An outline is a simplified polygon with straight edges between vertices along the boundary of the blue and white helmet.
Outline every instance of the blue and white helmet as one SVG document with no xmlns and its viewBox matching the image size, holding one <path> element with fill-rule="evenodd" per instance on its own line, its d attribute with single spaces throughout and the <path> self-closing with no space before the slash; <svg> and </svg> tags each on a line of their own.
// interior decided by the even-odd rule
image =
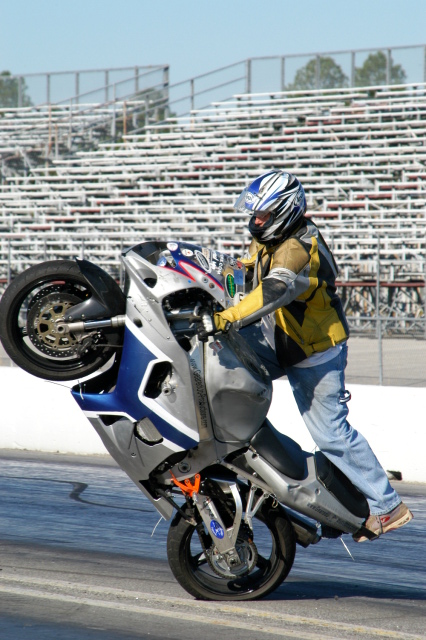
<svg viewBox="0 0 426 640">
<path fill-rule="evenodd" d="M 237 211 L 248 213 L 251 217 L 248 227 L 251 234 L 256 240 L 263 244 L 273 244 L 284 239 L 306 212 L 306 200 L 304 190 L 298 179 L 293 175 L 287 172 L 279 170 L 272 170 L 256 178 L 249 186 L 242 191 L 234 206 Z M 263 224 L 255 224 L 255 218 L 268 218 Z"/>
</svg>

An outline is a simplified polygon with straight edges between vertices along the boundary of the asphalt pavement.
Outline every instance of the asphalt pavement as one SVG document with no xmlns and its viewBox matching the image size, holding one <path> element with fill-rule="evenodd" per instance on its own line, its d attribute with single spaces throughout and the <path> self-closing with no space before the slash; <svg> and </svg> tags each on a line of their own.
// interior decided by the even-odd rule
<svg viewBox="0 0 426 640">
<path fill-rule="evenodd" d="M 109 457 L 87 457 L 0 451 L 0 640 L 86 640 L 169 639 L 180 640 L 230 638 L 234 640 L 261 640 L 270 638 L 331 639 L 353 638 L 367 640 L 374 638 L 415 639 L 426 638 L 426 559 L 424 537 L 426 521 L 426 484 L 393 483 L 416 517 L 409 525 L 376 541 L 357 544 L 348 536 L 343 537 L 351 556 L 340 540 L 325 540 L 307 549 L 298 547 L 294 566 L 287 580 L 267 599 L 246 603 L 197 602 L 182 589 L 171 574 L 166 558 L 167 523 L 161 520 L 149 502 Z"/>
</svg>

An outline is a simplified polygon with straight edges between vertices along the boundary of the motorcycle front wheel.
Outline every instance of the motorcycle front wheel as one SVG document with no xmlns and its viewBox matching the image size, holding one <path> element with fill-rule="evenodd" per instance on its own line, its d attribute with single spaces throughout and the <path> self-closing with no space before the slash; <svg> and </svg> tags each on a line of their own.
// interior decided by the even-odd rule
<svg viewBox="0 0 426 640">
<path fill-rule="evenodd" d="M 213 561 L 212 547 L 213 541 L 207 533 L 202 534 L 203 542 L 200 542 L 200 537 L 196 527 L 183 518 L 178 512 L 172 521 L 168 535 L 167 550 L 169 565 L 177 581 L 188 593 L 200 600 L 231 601 L 238 601 L 259 599 L 274 591 L 286 578 L 292 567 L 295 555 L 295 538 L 293 528 L 281 506 L 273 507 L 271 501 L 267 501 L 257 513 L 253 522 L 253 537 L 247 536 L 236 545 L 246 544 L 246 554 L 249 559 L 250 570 L 248 574 L 241 576 L 229 575 L 219 561 Z"/>
<path fill-rule="evenodd" d="M 14 363 L 31 374 L 44 379 L 56 381 L 76 380 L 96 371 L 111 358 L 115 350 L 102 332 L 98 331 L 86 336 L 61 333 L 57 331 L 58 323 L 64 322 L 66 312 L 72 307 L 88 299 L 92 294 L 89 285 L 74 261 L 57 260 L 39 264 L 26 270 L 15 278 L 3 295 L 0 304 L 0 338 L 5 350 Z"/>
</svg>

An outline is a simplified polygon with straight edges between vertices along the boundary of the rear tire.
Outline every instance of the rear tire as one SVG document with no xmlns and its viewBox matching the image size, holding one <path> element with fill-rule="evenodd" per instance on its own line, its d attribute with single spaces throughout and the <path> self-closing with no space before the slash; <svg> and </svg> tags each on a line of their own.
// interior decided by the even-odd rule
<svg viewBox="0 0 426 640">
<path fill-rule="evenodd" d="M 196 527 L 185 520 L 178 512 L 171 524 L 168 535 L 167 549 L 169 565 L 176 579 L 183 588 L 197 599 L 219 601 L 224 600 L 233 601 L 254 600 L 265 596 L 274 590 L 284 581 L 291 569 L 295 555 L 295 538 L 293 528 L 282 507 L 273 508 L 269 500 L 257 513 L 254 520 L 254 533 L 253 540 L 257 549 L 256 561 L 247 576 L 220 576 L 212 568 L 200 543 Z M 209 535 L 207 539 L 213 544 Z"/>
<path fill-rule="evenodd" d="M 66 311 L 92 296 L 92 292 L 75 261 L 57 260 L 39 264 L 28 269 L 16 277 L 6 290 L 0 302 L 0 338 L 5 350 L 14 363 L 31 374 L 44 379 L 58 381 L 75 380 L 86 376 L 102 367 L 112 356 L 115 351 L 113 345 L 108 344 L 106 336 L 99 331 L 87 337 L 83 343 L 73 334 L 60 336 L 55 329 L 55 323 L 62 320 Z M 117 344 L 117 335 L 113 341 Z"/>
</svg>

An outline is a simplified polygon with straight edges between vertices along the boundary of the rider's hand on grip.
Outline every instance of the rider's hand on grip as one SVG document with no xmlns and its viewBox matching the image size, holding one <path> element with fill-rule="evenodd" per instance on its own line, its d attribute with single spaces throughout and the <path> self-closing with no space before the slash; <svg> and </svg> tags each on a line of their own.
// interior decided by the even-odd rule
<svg viewBox="0 0 426 640">
<path fill-rule="evenodd" d="M 197 335 L 202 342 L 207 341 L 208 336 L 210 336 L 220 332 L 224 333 L 228 331 L 231 326 L 231 323 L 223 318 L 220 317 L 220 314 L 214 314 L 213 318 L 212 315 L 207 311 L 205 311 L 200 314 L 201 321 L 199 326 L 197 330 Z M 219 317 L 220 318 L 220 322 L 216 319 Z"/>
<path fill-rule="evenodd" d="M 222 332 L 225 333 L 229 330 L 231 326 L 231 322 L 222 316 L 221 313 L 217 313 L 215 314 L 214 315 L 214 322 L 217 330 Z"/>
</svg>

